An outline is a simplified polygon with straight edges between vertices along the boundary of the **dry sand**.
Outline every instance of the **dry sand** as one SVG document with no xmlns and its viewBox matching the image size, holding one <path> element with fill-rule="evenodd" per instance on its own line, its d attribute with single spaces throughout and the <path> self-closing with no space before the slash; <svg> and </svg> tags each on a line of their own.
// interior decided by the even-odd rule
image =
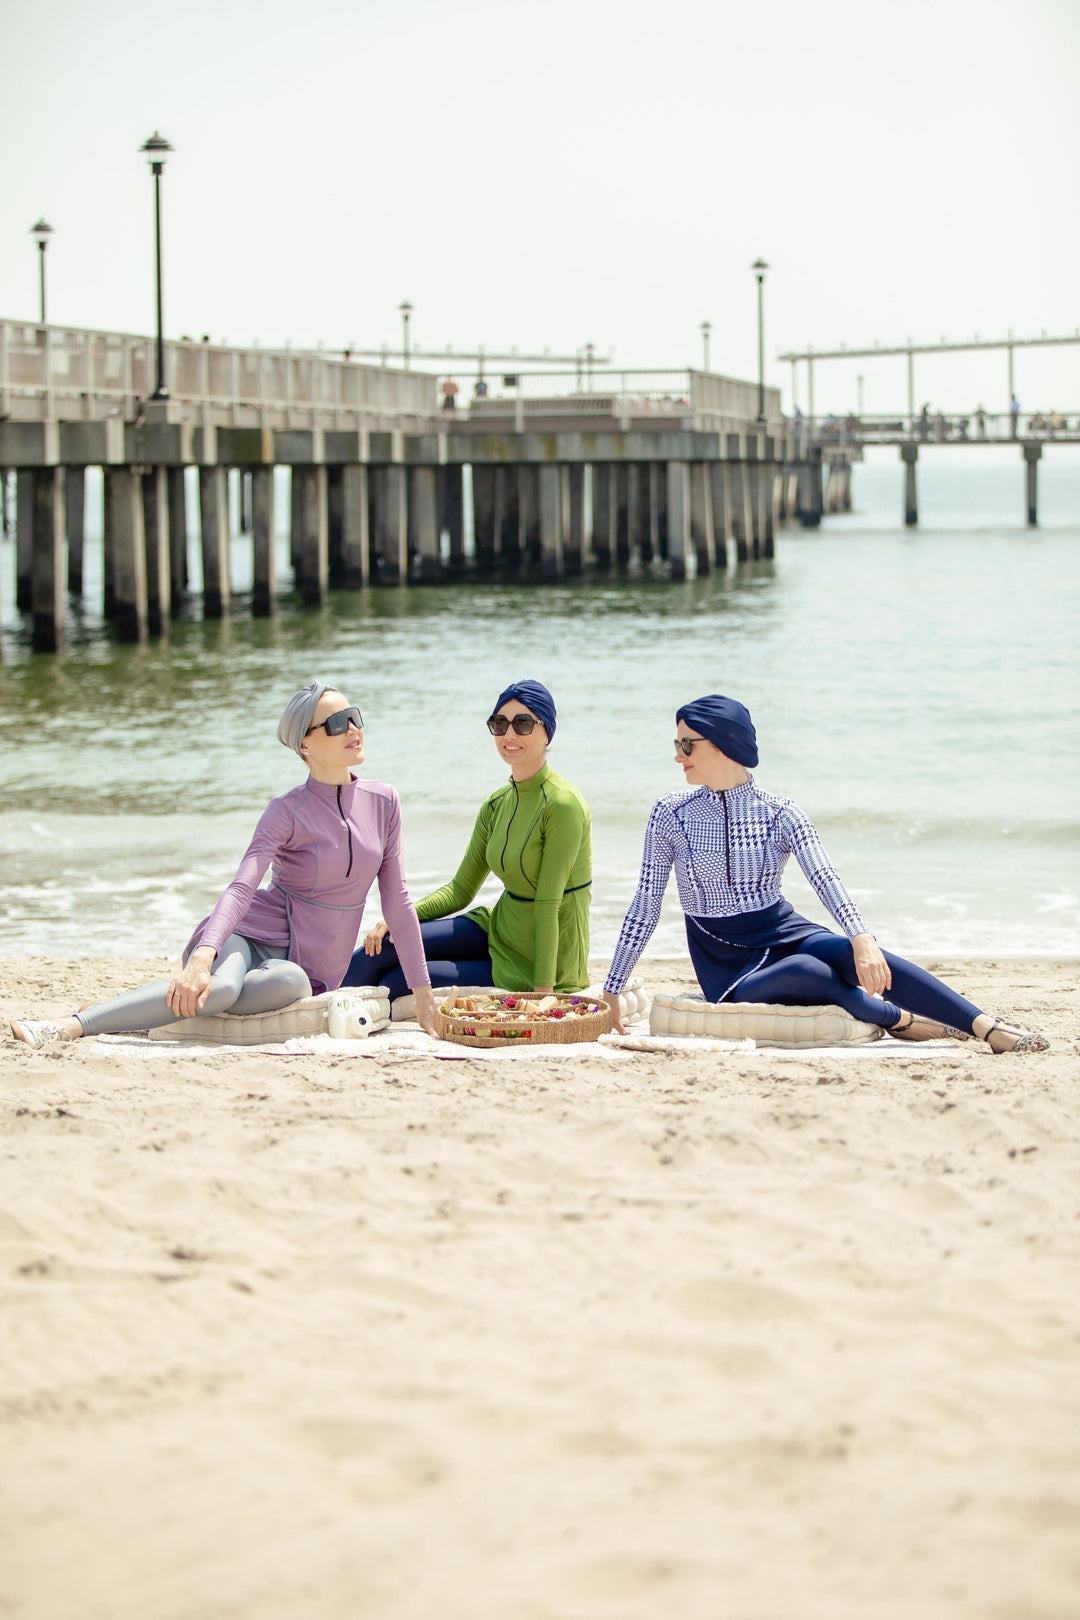
<svg viewBox="0 0 1080 1620">
<path fill-rule="evenodd" d="M 978 1002 L 1052 1035 L 1050 1055 L 1009 1059 L 972 1046 L 885 1059 L 876 1047 L 844 1059 L 781 1052 L 476 1062 L 167 1051 L 134 1060 L 93 1041 L 37 1054 L 2 1040 L 0 1616 L 10 1620 L 948 1620 L 1074 1620 L 1080 1613 L 1080 1087 L 1077 963 L 934 963 Z M 164 962 L 0 963 L 0 1012 L 49 1014 L 167 970 Z M 687 985 L 687 964 L 651 964 L 650 987 Z"/>
</svg>

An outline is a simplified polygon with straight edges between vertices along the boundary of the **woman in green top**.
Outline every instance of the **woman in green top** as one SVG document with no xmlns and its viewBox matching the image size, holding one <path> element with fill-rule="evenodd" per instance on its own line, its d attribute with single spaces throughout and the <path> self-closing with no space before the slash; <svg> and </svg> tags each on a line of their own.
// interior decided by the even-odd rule
<svg viewBox="0 0 1080 1620">
<path fill-rule="evenodd" d="M 550 693 L 537 681 L 520 681 L 503 691 L 488 722 L 500 756 L 510 768 L 510 781 L 490 794 L 481 806 L 466 853 L 453 880 L 415 905 L 433 987 L 486 983 L 503 989 L 543 993 L 581 990 L 588 982 L 589 909 L 591 882 L 591 815 L 581 793 L 546 764 L 547 747 L 555 733 L 556 711 Z M 354 954 L 345 985 L 385 985 L 393 999 L 408 992 L 385 922 L 378 922 Z M 506 885 L 494 907 L 480 906 L 462 914 L 491 872 Z"/>
</svg>

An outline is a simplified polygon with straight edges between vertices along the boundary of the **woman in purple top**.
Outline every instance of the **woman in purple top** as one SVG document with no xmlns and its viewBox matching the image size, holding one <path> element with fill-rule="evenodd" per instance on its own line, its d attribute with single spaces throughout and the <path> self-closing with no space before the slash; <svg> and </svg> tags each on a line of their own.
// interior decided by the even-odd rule
<svg viewBox="0 0 1080 1620">
<path fill-rule="evenodd" d="M 296 752 L 308 767 L 307 781 L 268 804 L 234 878 L 210 915 L 197 926 L 185 950 L 183 968 L 172 978 L 87 1007 L 65 1021 L 13 1021 L 12 1034 L 34 1047 L 92 1035 L 158 1027 L 182 1019 L 228 1012 L 238 1015 L 273 1011 L 341 984 L 355 945 L 369 888 L 377 879 L 383 914 L 390 923 L 423 1028 L 435 1034 L 435 1009 L 418 921 L 405 886 L 399 803 L 394 789 L 386 783 L 357 780 L 351 768 L 364 762 L 363 716 L 337 688 L 316 680 L 292 697 L 278 725 L 278 739 Z M 258 887 L 269 869 L 270 886 Z"/>
</svg>

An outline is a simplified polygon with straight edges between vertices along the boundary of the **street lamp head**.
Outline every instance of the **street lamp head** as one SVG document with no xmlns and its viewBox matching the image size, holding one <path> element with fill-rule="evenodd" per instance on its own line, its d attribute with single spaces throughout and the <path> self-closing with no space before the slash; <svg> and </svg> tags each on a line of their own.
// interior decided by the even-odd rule
<svg viewBox="0 0 1080 1620">
<path fill-rule="evenodd" d="M 399 306 L 399 312 L 404 316 L 411 314 L 413 307 L 408 300 L 404 300 Z"/>
<path fill-rule="evenodd" d="M 44 250 L 47 245 L 49 236 L 53 233 L 53 228 L 41 217 L 30 229 L 30 233 L 34 236 L 39 247 Z"/>
<path fill-rule="evenodd" d="M 154 174 L 159 176 L 162 172 L 167 154 L 172 152 L 175 148 L 156 130 L 143 144 L 138 150 L 145 154 Z"/>
<path fill-rule="evenodd" d="M 751 267 L 757 276 L 759 280 L 763 280 L 765 273 L 769 270 L 770 266 L 763 258 L 759 257 L 754 262 Z"/>
</svg>

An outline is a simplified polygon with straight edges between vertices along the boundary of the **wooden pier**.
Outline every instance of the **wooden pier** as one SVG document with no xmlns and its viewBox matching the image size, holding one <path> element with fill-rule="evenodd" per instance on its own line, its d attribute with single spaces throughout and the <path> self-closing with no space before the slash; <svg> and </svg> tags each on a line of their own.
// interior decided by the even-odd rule
<svg viewBox="0 0 1080 1620">
<path fill-rule="evenodd" d="M 86 468 L 99 467 L 104 474 L 104 611 L 121 639 L 140 640 L 163 631 L 187 592 L 188 468 L 197 468 L 204 616 L 227 615 L 231 600 L 229 482 L 238 479 L 253 550 L 252 612 L 271 615 L 275 606 L 275 467 L 291 469 L 290 550 L 296 591 L 305 603 L 321 604 L 329 590 L 521 572 L 548 580 L 659 559 L 675 579 L 773 554 L 776 528 L 790 517 L 815 525 L 849 464 L 845 451 L 811 444 L 781 413 L 778 391 L 766 389 L 764 421 L 758 420 L 758 386 L 701 372 L 604 374 L 602 390 L 575 385 L 556 392 L 553 379 L 507 378 L 504 398 L 483 397 L 450 412 L 440 405 L 437 376 L 310 353 L 223 349 L 196 343 L 168 344 L 169 399 L 150 402 L 154 344 L 147 338 L 0 323 L 0 479 L 14 474 L 18 607 L 31 618 L 33 647 L 52 651 L 61 644 L 67 595 L 82 592 Z"/>
</svg>

